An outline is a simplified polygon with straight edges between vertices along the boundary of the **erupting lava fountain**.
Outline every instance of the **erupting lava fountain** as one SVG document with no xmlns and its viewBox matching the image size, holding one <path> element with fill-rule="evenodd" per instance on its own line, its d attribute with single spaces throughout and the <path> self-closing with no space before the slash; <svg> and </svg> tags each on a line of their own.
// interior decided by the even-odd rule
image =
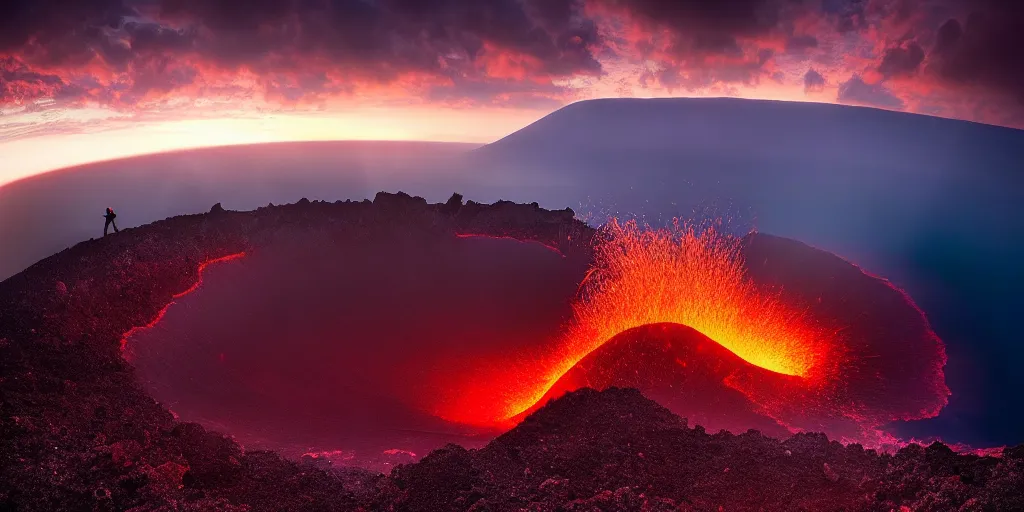
<svg viewBox="0 0 1024 512">
<path fill-rule="evenodd" d="M 582 283 L 574 307 L 574 317 L 556 345 L 498 360 L 468 362 L 465 374 L 441 377 L 452 392 L 433 411 L 449 421 L 481 425 L 513 424 L 554 396 L 581 387 L 637 386 L 680 414 L 704 419 L 723 428 L 826 432 L 834 438 L 876 445 L 889 439 L 879 428 L 886 422 L 936 416 L 950 395 L 944 381 L 945 351 L 924 315 L 903 292 L 834 255 L 794 241 L 755 233 L 742 237 L 726 235 L 713 228 L 698 230 L 684 224 L 661 230 L 643 230 L 634 223 L 611 222 L 597 234 L 595 264 Z"/>
</svg>

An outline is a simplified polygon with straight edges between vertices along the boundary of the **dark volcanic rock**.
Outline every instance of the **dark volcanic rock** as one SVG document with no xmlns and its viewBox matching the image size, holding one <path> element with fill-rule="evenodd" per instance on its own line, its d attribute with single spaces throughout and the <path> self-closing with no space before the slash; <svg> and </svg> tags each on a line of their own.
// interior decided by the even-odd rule
<svg viewBox="0 0 1024 512">
<path fill-rule="evenodd" d="M 240 460 L 243 454 L 241 448 L 230 439 L 216 433 L 208 432 L 200 425 L 193 423 L 186 423 L 176 426 L 170 434 L 179 439 L 183 455 L 188 464 L 188 468 L 181 481 L 186 487 L 199 489 L 229 486 L 237 482 L 241 467 Z"/>
<path fill-rule="evenodd" d="M 418 196 L 411 196 L 403 192 L 393 194 L 385 192 L 378 192 L 373 201 L 374 205 L 387 210 L 421 210 L 427 205 L 427 201 L 423 198 Z"/>
<path fill-rule="evenodd" d="M 1020 510 L 1024 480 L 1023 448 L 1010 449 L 1002 459 L 953 453 L 942 445 L 908 447 L 893 456 L 831 442 L 822 435 L 802 434 L 782 442 L 754 432 L 707 434 L 632 390 L 577 391 L 551 402 L 480 451 L 450 445 L 415 464 L 397 467 L 391 476 L 325 470 L 313 464 L 291 462 L 269 452 L 247 452 L 229 438 L 193 424 L 180 424 L 144 391 L 121 353 L 121 339 L 131 328 L 151 323 L 175 295 L 196 283 L 201 262 L 244 251 L 299 240 L 359 240 L 396 230 L 419 238 L 468 234 L 529 238 L 557 248 L 568 256 L 586 257 L 594 231 L 574 218 L 572 210 L 554 211 L 506 202 L 484 205 L 454 197 L 448 204 L 432 205 L 406 194 L 379 194 L 373 202 L 308 202 L 235 213 L 214 208 L 207 214 L 181 216 L 82 243 L 53 255 L 0 284 L 0 509 L 24 511 L 77 510 L 189 511 L 296 510 L 713 510 L 929 510 Z"/>
<path fill-rule="evenodd" d="M 454 193 L 445 204 L 440 207 L 441 212 L 446 215 L 453 216 L 457 214 L 463 205 L 463 196 L 458 193 Z"/>
<path fill-rule="evenodd" d="M 397 510 L 637 510 L 902 510 L 1017 510 L 1021 505 L 1020 493 L 1011 486 L 1021 484 L 1021 460 L 1013 460 L 958 454 L 938 442 L 926 449 L 913 444 L 893 456 L 881 455 L 856 445 L 844 446 L 819 434 L 799 434 L 783 442 L 752 431 L 737 436 L 724 431 L 710 435 L 700 427 L 690 429 L 684 421 L 634 390 L 611 388 L 602 392 L 587 389 L 571 392 L 540 409 L 515 428 L 478 451 L 451 447 L 435 452 L 415 465 L 397 467 L 390 478 L 392 487 L 381 492 Z"/>
</svg>

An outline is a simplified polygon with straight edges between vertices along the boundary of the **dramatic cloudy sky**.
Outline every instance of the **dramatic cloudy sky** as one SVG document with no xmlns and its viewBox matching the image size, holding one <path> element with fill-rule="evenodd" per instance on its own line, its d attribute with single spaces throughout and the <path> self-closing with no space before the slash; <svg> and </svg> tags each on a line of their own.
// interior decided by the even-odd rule
<svg viewBox="0 0 1024 512">
<path fill-rule="evenodd" d="M 729 96 L 866 105 L 1024 128 L 1024 2 L 1005 0 L 233 0 L 0 0 L 0 182 L 71 164 L 168 149 L 240 142 L 335 139 L 410 139 L 487 142 L 508 133 L 571 101 L 600 97 Z"/>
</svg>

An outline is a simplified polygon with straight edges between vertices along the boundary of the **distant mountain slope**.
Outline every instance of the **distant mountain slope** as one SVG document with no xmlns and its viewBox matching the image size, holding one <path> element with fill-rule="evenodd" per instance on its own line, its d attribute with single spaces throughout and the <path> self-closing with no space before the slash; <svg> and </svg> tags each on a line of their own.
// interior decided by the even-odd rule
<svg viewBox="0 0 1024 512">
<path fill-rule="evenodd" d="M 828 206 L 852 207 L 869 198 L 904 194 L 904 204 L 889 204 L 905 214 L 925 214 L 938 200 L 971 201 L 966 192 L 990 195 L 985 199 L 1006 205 L 1024 203 L 1024 191 L 1019 186 L 1024 178 L 1024 131 L 953 120 L 865 108 L 820 104 L 724 99 L 615 99 L 579 102 L 566 107 L 505 138 L 473 152 L 479 168 L 531 177 L 550 186 L 564 185 L 558 192 L 570 195 L 570 186 L 579 194 L 631 213 L 661 214 L 673 202 L 684 212 L 707 202 L 728 203 L 757 217 L 769 231 L 791 219 L 791 213 Z M 788 211 L 777 208 L 781 202 Z"/>
<path fill-rule="evenodd" d="M 533 149 L 550 148 L 565 153 L 581 150 L 613 151 L 630 150 L 665 150 L 668 143 L 676 149 L 713 151 L 741 147 L 745 150 L 783 155 L 790 149 L 780 144 L 799 144 L 805 156 L 829 159 L 844 156 L 872 157 L 863 151 L 871 148 L 899 152 L 896 156 L 950 154 L 962 151 L 996 150 L 1023 137 L 1020 130 L 922 115 L 843 105 L 720 98 L 663 98 L 659 99 L 607 99 L 578 102 L 567 106 L 502 139 L 477 150 L 481 154 L 514 151 L 527 144 Z M 1019 157 L 1024 149 L 1013 148 Z M 811 145 L 812 141 L 829 145 Z"/>
</svg>

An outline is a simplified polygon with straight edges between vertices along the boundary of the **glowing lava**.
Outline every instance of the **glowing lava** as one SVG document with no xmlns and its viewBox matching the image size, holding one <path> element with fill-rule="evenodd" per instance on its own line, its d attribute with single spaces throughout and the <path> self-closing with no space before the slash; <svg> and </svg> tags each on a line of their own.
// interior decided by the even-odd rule
<svg viewBox="0 0 1024 512">
<path fill-rule="evenodd" d="M 439 414 L 449 420 L 475 424 L 504 423 L 537 404 L 549 390 L 574 365 L 620 333 L 649 324 L 668 323 L 689 326 L 751 364 L 778 373 L 814 381 L 822 378 L 833 364 L 833 335 L 815 323 L 803 310 L 784 303 L 778 294 L 763 290 L 746 277 L 740 252 L 742 240 L 711 229 L 699 231 L 687 226 L 676 225 L 674 229 L 645 231 L 632 222 L 624 224 L 613 222 L 604 228 L 603 237 L 596 246 L 595 264 L 582 286 L 582 295 L 574 305 L 575 316 L 565 335 L 552 350 L 481 369 L 485 375 L 473 374 L 473 382 L 493 382 L 489 389 L 468 385 L 460 388 L 459 396 L 443 405 Z"/>
<path fill-rule="evenodd" d="M 482 238 L 500 240 L 509 240 L 524 243 L 534 243 L 560 255 L 565 258 L 565 254 L 557 247 L 537 240 L 525 240 L 512 236 L 501 236 L 485 234 L 465 233 L 458 233 L 454 236 L 458 238 Z"/>
<path fill-rule="evenodd" d="M 722 234 L 711 228 L 698 233 L 691 227 L 678 227 L 674 230 L 642 231 L 633 222 L 623 225 L 613 222 L 606 231 L 607 241 L 598 245 L 596 267 L 588 279 L 585 298 L 576 304 L 576 321 L 566 348 L 571 355 L 563 364 L 569 367 L 609 339 L 627 330 L 654 323 L 674 323 L 688 326 L 714 340 L 749 363 L 782 374 L 805 377 L 821 367 L 827 352 L 828 341 L 804 311 L 785 304 L 778 294 L 761 290 L 745 276 L 744 263 L 740 255 L 742 239 Z"/>
<path fill-rule="evenodd" d="M 430 410 L 447 420 L 470 424 L 510 426 L 559 393 L 582 387 L 630 386 L 661 395 L 663 405 L 675 402 L 678 414 L 714 418 L 713 423 L 741 431 L 767 424 L 797 431 L 824 432 L 834 439 L 877 446 L 892 439 L 881 427 L 891 421 L 934 417 L 946 403 L 949 392 L 944 380 L 945 349 L 923 314 L 904 292 L 837 256 L 792 240 L 754 233 L 741 238 L 724 234 L 713 228 L 699 230 L 678 223 L 669 229 L 643 230 L 634 223 L 609 223 L 595 240 L 594 264 L 582 281 L 573 306 L 573 316 L 556 343 L 490 360 L 467 360 L 459 376 L 437 376 L 447 394 Z M 657 324 L 685 326 L 708 343 L 671 328 L 656 336 L 648 328 Z M 721 407 L 725 402 L 745 404 L 741 407 Z"/>
<path fill-rule="evenodd" d="M 202 284 L 204 270 L 209 266 L 215 264 L 234 260 L 242 258 L 246 256 L 245 251 L 237 253 L 231 254 L 221 257 L 208 260 L 200 264 L 197 270 L 197 279 L 194 284 L 184 291 L 173 295 L 172 298 L 177 299 L 185 296 L 197 290 Z"/>
<path fill-rule="evenodd" d="M 298 282 L 266 270 L 286 292 L 270 296 L 309 295 L 313 285 L 336 273 L 347 295 L 328 285 L 301 313 L 306 314 L 358 291 L 359 319 L 382 317 L 360 332 L 354 319 L 342 320 L 358 309 L 354 303 L 328 315 L 332 330 L 343 324 L 344 340 L 375 340 L 344 347 L 344 357 L 386 358 L 388 378 L 372 388 L 422 415 L 486 430 L 512 426 L 533 410 L 563 392 L 582 387 L 630 386 L 639 388 L 675 412 L 741 432 L 747 428 L 824 432 L 834 439 L 878 446 L 888 440 L 881 426 L 891 421 L 932 417 L 947 403 L 944 348 L 923 314 L 903 291 L 836 256 L 792 240 L 757 233 L 738 238 L 712 228 L 699 230 L 681 223 L 658 231 L 612 221 L 597 233 L 589 269 L 585 259 L 544 257 L 526 267 L 512 263 L 522 258 L 490 242 L 479 246 L 480 254 L 443 244 L 403 261 L 400 240 L 349 255 L 343 266 L 329 253 L 299 266 L 311 273 Z M 381 324 L 401 310 L 404 321 L 394 324 L 396 347 L 405 347 L 401 358 L 381 347 Z M 242 252 L 202 263 L 195 284 L 173 297 L 177 299 L 199 288 L 206 266 L 243 257 Z M 506 238 L 535 243 L 565 257 L 551 242 L 461 233 L 457 238 Z M 498 264 L 499 271 L 457 273 L 482 261 Z M 376 278 L 358 269 L 368 265 L 391 269 Z M 541 331 L 516 333 L 517 326 L 545 324 Z M 313 331 L 302 337 L 311 340 L 309 355 L 323 336 Z M 536 282 L 528 293 L 516 293 L 514 283 Z M 246 322 L 253 339 L 270 332 Z M 294 265 L 294 254 L 282 252 L 282 266 Z M 160 321 L 166 308 L 147 326 L 133 329 L 125 338 Z M 268 385 L 261 381 L 260 390 L 286 389 L 283 383 Z M 489 290 L 483 287 L 485 278 L 504 285 Z M 255 298 L 264 292 L 259 287 L 242 295 Z M 370 410 L 377 398 L 357 406 Z M 289 391 L 281 403 L 296 403 Z M 442 266 L 424 266 L 435 258 Z M 325 397 L 337 395 L 329 385 Z"/>
<path fill-rule="evenodd" d="M 230 261 L 242 258 L 247 255 L 244 251 L 204 261 L 197 267 L 197 277 L 195 282 L 187 289 L 181 292 L 172 295 L 172 299 L 178 299 L 190 294 L 195 291 L 201 286 L 203 273 L 208 266 L 218 263 Z M 172 300 L 165 304 L 153 319 L 145 325 L 134 327 L 122 335 L 121 344 L 121 350 L 124 352 L 127 347 L 128 340 L 134 335 L 143 330 L 150 329 L 159 323 L 166 314 L 168 310 L 175 302 Z M 130 353 L 125 353 L 125 357 L 130 357 Z"/>
</svg>

